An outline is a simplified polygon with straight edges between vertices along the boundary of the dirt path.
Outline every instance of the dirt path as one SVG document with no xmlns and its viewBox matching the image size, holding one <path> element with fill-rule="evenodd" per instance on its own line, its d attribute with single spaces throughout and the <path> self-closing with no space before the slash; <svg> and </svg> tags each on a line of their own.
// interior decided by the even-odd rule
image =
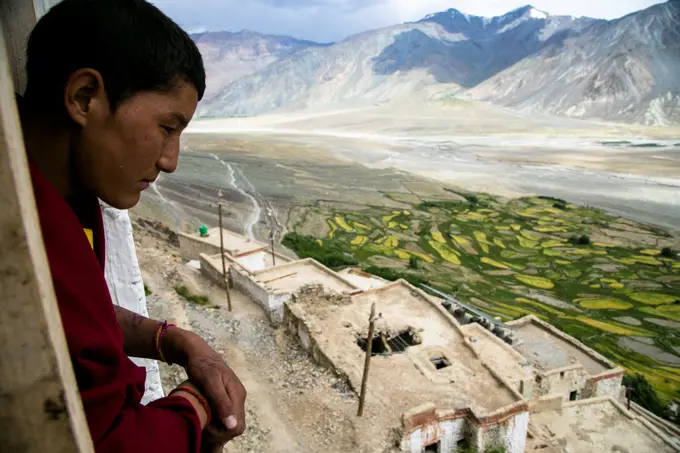
<svg viewBox="0 0 680 453">
<path fill-rule="evenodd" d="M 279 452 L 284 453 L 317 453 L 380 452 L 385 450 L 386 431 L 370 427 L 362 433 L 358 433 L 355 414 L 357 403 L 356 395 L 346 387 L 344 382 L 311 362 L 308 357 L 282 329 L 273 330 L 261 309 L 245 296 L 235 291 L 232 292 L 233 312 L 227 312 L 224 290 L 212 284 L 201 276 L 199 272 L 182 263 L 177 250 L 161 238 L 162 234 L 152 229 L 140 231 L 137 227 L 136 234 L 138 255 L 145 283 L 153 293 L 147 299 L 151 317 L 174 322 L 199 334 L 222 354 L 240 378 L 249 392 L 247 403 L 248 428 L 244 436 L 229 444 L 225 451 L 239 453 Z M 179 284 L 185 284 L 210 297 L 213 306 L 197 306 L 179 297 L 172 288 Z M 185 378 L 184 370 L 177 366 L 161 365 L 161 373 L 166 393 Z"/>
</svg>

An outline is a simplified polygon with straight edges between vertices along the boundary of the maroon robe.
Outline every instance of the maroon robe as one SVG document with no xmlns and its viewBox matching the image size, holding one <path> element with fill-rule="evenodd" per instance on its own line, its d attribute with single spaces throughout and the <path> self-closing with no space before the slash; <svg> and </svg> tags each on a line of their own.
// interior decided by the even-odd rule
<svg viewBox="0 0 680 453">
<path fill-rule="evenodd" d="M 135 365 L 124 353 L 122 332 L 118 324 L 104 275 L 105 251 L 103 224 L 98 202 L 94 196 L 84 202 L 81 217 L 92 219 L 92 225 L 83 225 L 69 204 L 32 163 L 31 174 L 44 242 L 68 347 L 91 433 L 97 453 L 193 453 L 199 451 L 201 434 L 200 421 L 193 406 L 183 397 L 165 397 L 146 406 L 139 404 L 143 395 L 146 374 L 145 369 Z M 83 230 L 85 226 L 94 232 L 94 252 Z"/>
</svg>

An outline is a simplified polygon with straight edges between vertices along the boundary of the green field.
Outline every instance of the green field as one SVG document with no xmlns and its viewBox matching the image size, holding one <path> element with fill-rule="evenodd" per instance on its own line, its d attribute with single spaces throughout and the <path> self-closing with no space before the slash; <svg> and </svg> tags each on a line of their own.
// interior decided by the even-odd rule
<svg viewBox="0 0 680 453">
<path fill-rule="evenodd" d="M 680 261 L 661 255 L 661 244 L 671 242 L 671 238 L 663 231 L 627 220 L 613 217 L 599 210 L 568 204 L 564 201 L 543 197 L 522 198 L 507 202 L 486 194 L 461 194 L 466 200 L 407 203 L 395 195 L 386 194 L 392 204 L 401 201 L 403 209 L 382 207 L 360 208 L 351 212 L 325 204 L 310 206 L 290 225 L 292 231 L 283 242 L 303 257 L 313 257 L 333 267 L 356 263 L 369 271 L 390 279 L 405 278 L 415 284 L 426 282 L 496 317 L 509 320 L 528 314 L 535 314 L 578 338 L 631 371 L 644 375 L 665 400 L 680 397 L 680 368 L 619 346 L 618 341 L 621 336 L 653 338 L 656 347 L 678 356 L 680 341 L 674 329 L 649 322 L 648 318 L 680 322 Z M 634 318 L 635 323 L 617 321 L 621 317 Z M 323 232 L 315 226 L 325 225 Z M 313 230 L 305 225 L 315 225 Z"/>
</svg>

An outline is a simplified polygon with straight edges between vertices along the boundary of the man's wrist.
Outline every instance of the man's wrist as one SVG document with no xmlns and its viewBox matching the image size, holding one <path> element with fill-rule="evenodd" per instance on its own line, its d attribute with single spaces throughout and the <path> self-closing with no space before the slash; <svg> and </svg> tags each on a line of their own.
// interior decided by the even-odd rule
<svg viewBox="0 0 680 453">
<path fill-rule="evenodd" d="M 176 364 L 185 367 L 188 362 L 188 351 L 192 342 L 196 340 L 196 335 L 189 331 L 176 327 L 172 327 L 167 330 L 160 346 L 164 356 L 169 363 Z"/>
</svg>

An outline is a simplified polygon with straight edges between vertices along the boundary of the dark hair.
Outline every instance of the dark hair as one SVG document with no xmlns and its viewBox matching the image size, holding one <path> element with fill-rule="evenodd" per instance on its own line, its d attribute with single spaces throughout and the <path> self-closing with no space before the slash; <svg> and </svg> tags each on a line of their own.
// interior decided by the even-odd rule
<svg viewBox="0 0 680 453">
<path fill-rule="evenodd" d="M 27 52 L 27 70 L 28 82 L 25 96 L 26 101 L 39 108 L 60 111 L 63 107 L 64 88 L 70 74 L 82 68 L 90 68 L 98 71 L 102 76 L 111 109 L 115 110 L 122 102 L 141 91 L 170 90 L 178 81 L 183 79 L 193 84 L 201 100 L 205 91 L 205 72 L 200 52 L 187 33 L 157 8 L 144 0 L 63 0 L 42 17 L 30 35 Z"/>
</svg>

